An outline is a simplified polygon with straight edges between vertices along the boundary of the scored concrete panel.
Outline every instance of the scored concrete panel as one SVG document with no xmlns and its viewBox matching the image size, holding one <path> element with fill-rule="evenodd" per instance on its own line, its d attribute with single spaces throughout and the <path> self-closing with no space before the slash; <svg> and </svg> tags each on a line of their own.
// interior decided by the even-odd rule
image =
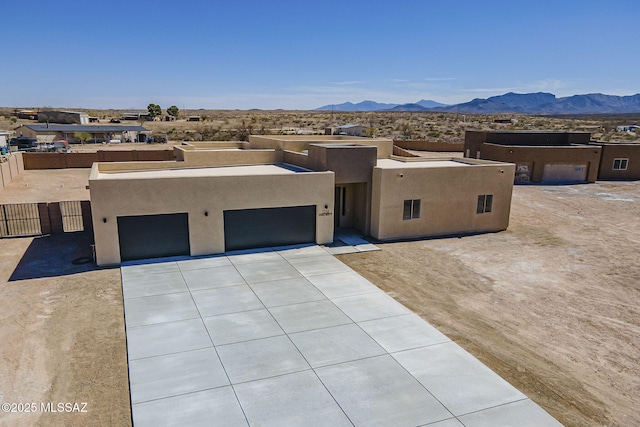
<svg viewBox="0 0 640 427">
<path fill-rule="evenodd" d="M 313 368 L 386 354 L 385 350 L 355 324 L 338 326 L 291 334 L 290 338 Z"/>
<path fill-rule="evenodd" d="M 256 380 L 311 369 L 308 364 L 287 336 L 274 337 L 220 346 L 216 347 L 219 355 L 232 384 Z"/>
<path fill-rule="evenodd" d="M 322 301 L 310 302 L 270 308 L 268 309 L 281 326 L 287 333 L 291 333 L 352 323 L 352 321 L 330 301 L 326 300 Z"/>
<path fill-rule="evenodd" d="M 269 312 L 265 309 L 258 309 L 249 311 L 208 317 L 204 317 L 203 320 L 215 346 L 257 339 L 281 335 L 285 333 Z"/>
<path fill-rule="evenodd" d="M 451 340 L 414 313 L 403 315 L 372 320 L 358 323 L 358 325 L 389 353 L 412 349 L 451 341 Z"/>
<path fill-rule="evenodd" d="M 160 262 L 156 263 L 146 263 L 121 266 L 121 274 L 123 280 L 139 276 L 143 276 L 151 274 L 161 274 L 179 271 L 178 265 L 174 262 Z"/>
<path fill-rule="evenodd" d="M 156 324 L 146 326 L 134 327 L 127 326 L 127 345 L 128 357 L 130 361 L 136 359 L 212 347 L 212 343 L 201 318 L 188 320 Z"/>
<path fill-rule="evenodd" d="M 263 251 L 248 251 L 247 253 L 231 254 L 226 257 L 235 265 L 246 264 L 251 263 L 271 261 L 279 261 L 283 260 L 282 256 L 276 252 L 267 249 Z"/>
<path fill-rule="evenodd" d="M 268 427 L 297 426 L 320 427 L 329 426 L 333 427 L 352 426 L 349 420 L 317 377 L 311 370 L 245 383 L 234 386 L 237 395 L 241 405 L 251 425 Z"/>
<path fill-rule="evenodd" d="M 249 426 L 231 387 L 227 386 L 183 395 L 132 405 L 133 418 L 135 427 L 180 426 L 187 426 L 194 427 L 218 425 L 228 427 L 244 427 Z"/>
<path fill-rule="evenodd" d="M 332 299 L 332 302 L 354 321 L 357 322 L 411 313 L 408 309 L 384 292 L 375 293 L 336 298 Z"/>
<path fill-rule="evenodd" d="M 273 307 L 320 300 L 326 299 L 325 295 L 321 292 L 306 279 L 302 277 L 298 278 L 258 283 L 250 285 L 256 294 L 266 307 Z"/>
<path fill-rule="evenodd" d="M 213 348 L 206 348 L 200 350 L 190 351 L 135 360 L 131 360 L 129 364 L 131 399 L 133 404 L 223 386 L 230 384 L 217 354 Z"/>
<path fill-rule="evenodd" d="M 323 255 L 306 257 L 297 257 L 288 259 L 289 263 L 302 274 L 307 277 L 335 273 L 345 273 L 353 271 L 348 266 L 341 262 L 333 256 L 327 253 Z"/>
<path fill-rule="evenodd" d="M 193 291 L 215 288 L 242 285 L 247 284 L 233 265 L 227 265 L 229 266 L 224 266 L 201 269 L 196 269 L 183 271 L 182 275 L 189 289 Z"/>
<path fill-rule="evenodd" d="M 126 320 L 128 326 L 136 326 L 167 322 L 179 320 L 191 319 L 201 317 L 197 309 L 189 292 L 183 292 L 127 299 L 124 302 L 124 309 Z"/>
<path fill-rule="evenodd" d="M 456 344 L 451 342 L 396 353 L 392 356 L 422 384 L 450 411 L 457 416 L 524 399 L 524 395 L 487 367 Z"/>
<path fill-rule="evenodd" d="M 381 292 L 381 290 L 356 272 L 350 272 L 336 273 L 309 277 L 308 280 L 329 298 L 335 298 L 362 294 L 366 293 Z"/>
<path fill-rule="evenodd" d="M 391 357 L 384 355 L 316 369 L 316 373 L 355 426 L 418 426 L 450 418 L 452 414 L 443 406 Z"/>
<path fill-rule="evenodd" d="M 179 292 L 187 292 L 188 289 L 182 275 L 178 270 L 164 273 L 143 275 L 130 277 L 126 280 L 123 280 L 123 295 L 125 299 Z"/>
<path fill-rule="evenodd" d="M 423 427 L 465 427 L 462 423 L 455 418 L 451 418 L 446 420 L 434 423 L 430 423 L 427 425 L 420 426 Z M 493 426 L 496 427 L 498 426 Z"/>
<path fill-rule="evenodd" d="M 289 279 L 302 277 L 303 276 L 285 260 L 276 253 L 273 253 L 280 259 L 272 261 L 256 262 L 248 264 L 239 264 L 235 266 L 247 283 L 251 284 L 263 282 Z"/>
<path fill-rule="evenodd" d="M 193 291 L 192 295 L 201 316 L 211 316 L 265 308 L 249 286 L 244 285 L 230 287 L 218 288 L 197 291 Z"/>
<path fill-rule="evenodd" d="M 327 253 L 322 247 L 315 245 L 306 246 L 287 249 L 278 251 L 281 256 L 286 259 L 291 259 L 295 258 L 312 256 L 323 255 L 327 255 Z"/>
<path fill-rule="evenodd" d="M 506 426 L 529 427 L 562 427 L 562 425 L 536 404 L 530 400 L 524 400 L 492 408 L 459 417 L 466 427 L 483 427 Z"/>
<path fill-rule="evenodd" d="M 216 256 L 212 257 L 200 258 L 196 258 L 185 260 L 177 261 L 177 264 L 180 270 L 184 272 L 189 270 L 211 268 L 216 267 L 228 266 L 232 264 L 227 257 L 223 256 Z"/>
</svg>

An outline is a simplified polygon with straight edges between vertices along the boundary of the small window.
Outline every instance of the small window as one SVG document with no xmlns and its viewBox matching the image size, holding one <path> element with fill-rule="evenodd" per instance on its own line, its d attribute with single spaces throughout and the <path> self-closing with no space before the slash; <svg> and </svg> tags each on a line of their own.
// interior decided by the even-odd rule
<svg viewBox="0 0 640 427">
<path fill-rule="evenodd" d="M 476 213 L 479 214 L 485 213 L 489 213 L 492 211 L 492 207 L 493 195 L 489 194 L 490 195 L 479 195 L 477 201 L 477 206 Z"/>
<path fill-rule="evenodd" d="M 627 170 L 628 164 L 628 158 L 615 158 L 614 161 L 613 166 L 613 170 Z"/>
<path fill-rule="evenodd" d="M 421 199 L 414 199 L 412 200 L 405 200 L 403 208 L 403 220 L 408 220 L 420 218 L 420 207 Z"/>
</svg>

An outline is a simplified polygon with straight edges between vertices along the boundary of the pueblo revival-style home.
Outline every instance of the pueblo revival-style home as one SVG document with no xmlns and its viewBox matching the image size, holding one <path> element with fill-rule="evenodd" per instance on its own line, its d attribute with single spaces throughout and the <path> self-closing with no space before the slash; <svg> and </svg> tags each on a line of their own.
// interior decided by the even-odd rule
<svg viewBox="0 0 640 427">
<path fill-rule="evenodd" d="M 215 254 L 233 250 L 306 243 L 331 244 L 336 228 L 351 228 L 379 240 L 390 240 L 498 231 L 508 227 L 515 164 L 476 159 L 443 158 L 439 159 L 409 158 L 393 156 L 393 140 L 340 136 L 251 136 L 249 142 L 194 143 L 173 148 L 175 161 L 151 162 L 95 163 L 90 174 L 90 189 L 96 256 L 98 265 L 111 265 L 130 260 L 170 256 Z"/>
</svg>

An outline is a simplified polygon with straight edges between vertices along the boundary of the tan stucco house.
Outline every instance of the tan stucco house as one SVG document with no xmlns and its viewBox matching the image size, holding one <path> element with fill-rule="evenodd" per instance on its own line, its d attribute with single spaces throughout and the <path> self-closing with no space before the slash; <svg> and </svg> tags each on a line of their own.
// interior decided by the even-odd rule
<svg viewBox="0 0 640 427">
<path fill-rule="evenodd" d="M 327 244 L 333 241 L 334 229 L 348 227 L 380 240 L 390 240 L 505 230 L 508 225 L 514 169 L 513 164 L 474 159 L 418 159 L 393 156 L 393 140 L 335 136 L 251 136 L 249 142 L 198 143 L 174 148 L 176 161 L 154 162 L 94 163 L 90 177 L 90 190 L 97 262 L 101 265 L 110 265 L 129 260 L 181 255 L 198 256 L 242 249 L 303 243 Z"/>
</svg>

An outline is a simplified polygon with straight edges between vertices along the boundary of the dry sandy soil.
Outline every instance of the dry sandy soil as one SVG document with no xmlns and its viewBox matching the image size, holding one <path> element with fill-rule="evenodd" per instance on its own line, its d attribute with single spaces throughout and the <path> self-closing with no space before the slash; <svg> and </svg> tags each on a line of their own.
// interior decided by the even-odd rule
<svg viewBox="0 0 640 427">
<path fill-rule="evenodd" d="M 637 368 L 640 351 L 640 223 L 637 208 L 640 198 L 640 182 L 607 183 L 572 186 L 519 186 L 514 189 L 511 224 L 506 232 L 473 236 L 380 244 L 382 251 L 339 256 L 345 262 L 427 320 L 512 383 L 567 426 L 640 426 L 640 381 Z M 105 425 L 127 426 L 130 422 L 129 397 L 121 288 L 119 270 L 72 265 L 69 261 L 86 253 L 90 238 L 77 232 L 57 237 L 0 239 L 0 402 L 87 402 L 87 413 L 0 414 L 0 426 Z"/>
<path fill-rule="evenodd" d="M 602 183 L 573 186 L 518 186 L 514 188 L 510 228 L 505 232 L 465 237 L 381 244 L 382 251 L 339 256 L 343 261 L 438 328 L 530 397 L 567 426 L 640 426 L 640 376 L 638 369 L 640 350 L 640 217 L 637 212 L 640 201 L 640 182 Z"/>
</svg>

